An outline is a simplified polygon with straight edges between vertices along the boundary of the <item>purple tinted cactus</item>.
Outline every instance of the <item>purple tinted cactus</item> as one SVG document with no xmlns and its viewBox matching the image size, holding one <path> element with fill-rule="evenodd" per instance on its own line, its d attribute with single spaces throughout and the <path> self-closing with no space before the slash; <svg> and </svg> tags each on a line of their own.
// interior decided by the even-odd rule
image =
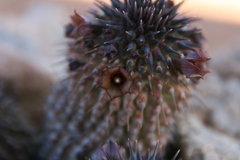
<svg viewBox="0 0 240 160">
<path fill-rule="evenodd" d="M 160 143 L 164 146 L 170 135 L 166 128 L 171 126 L 171 120 L 175 111 L 178 111 L 187 104 L 186 98 L 188 94 L 188 89 L 208 72 L 205 62 L 209 61 L 202 48 L 203 37 L 200 30 L 195 28 L 191 29 L 186 25 L 198 19 L 178 16 L 177 11 L 182 3 L 176 5 L 170 0 L 158 0 L 154 2 L 150 0 L 126 0 L 122 2 L 118 0 L 111 0 L 111 6 L 101 2 L 97 2 L 97 6 L 101 9 L 102 13 L 92 12 L 96 20 L 92 22 L 86 20 L 76 12 L 71 18 L 73 22 L 66 27 L 66 37 L 73 39 L 69 46 L 69 71 L 72 77 L 54 88 L 46 108 L 46 135 L 43 139 L 48 142 L 42 147 L 41 156 L 45 159 L 81 159 L 87 156 L 92 156 L 99 146 L 109 140 L 113 140 L 126 147 L 126 138 L 133 141 L 137 139 L 142 148 L 146 149 L 155 145 L 156 140 L 160 138 Z M 168 123 L 168 127 L 163 126 Z"/>
<path fill-rule="evenodd" d="M 0 159 L 3 160 L 23 160 L 34 159 L 35 157 L 35 147 L 35 139 L 34 135 L 37 135 L 36 130 L 31 122 L 24 112 L 21 109 L 19 104 L 14 97 L 10 92 L 9 89 L 7 93 L 6 89 L 2 86 L 7 86 L 6 83 L 1 83 L 4 81 L 0 80 Z"/>
<path fill-rule="evenodd" d="M 115 143 L 111 141 L 110 141 L 99 147 L 101 148 L 97 151 L 96 156 L 98 159 L 107 160 L 159 160 L 159 154 L 158 149 L 159 143 L 158 141 L 153 152 L 150 154 L 148 149 L 148 152 L 144 154 L 140 153 L 139 148 L 137 143 L 136 145 L 136 149 L 135 153 L 129 140 L 128 144 L 129 142 L 129 151 L 130 153 L 129 158 L 126 158 L 125 151 L 126 150 Z M 177 157 L 180 151 L 180 149 L 174 156 L 171 160 L 175 160 Z"/>
</svg>

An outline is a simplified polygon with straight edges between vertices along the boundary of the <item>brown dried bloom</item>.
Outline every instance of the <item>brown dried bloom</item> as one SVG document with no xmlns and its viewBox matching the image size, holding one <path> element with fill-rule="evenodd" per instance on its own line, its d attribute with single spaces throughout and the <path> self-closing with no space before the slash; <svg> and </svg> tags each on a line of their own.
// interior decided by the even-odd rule
<svg viewBox="0 0 240 160">
<path fill-rule="evenodd" d="M 99 150 L 97 150 L 96 155 L 97 157 L 101 159 L 114 160 L 121 160 L 125 159 L 125 149 L 117 144 L 110 140 L 109 142 L 104 144 L 104 145 L 101 146 Z"/>
<path fill-rule="evenodd" d="M 139 150 L 139 147 L 136 140 L 136 150 L 134 154 L 134 148 L 133 150 L 130 140 L 128 143 L 130 155 L 129 158 L 126 158 L 125 151 L 125 149 L 117 144 L 118 143 L 115 143 L 110 140 L 109 142 L 104 144 L 97 152 L 96 154 L 97 156 L 98 157 L 93 160 L 97 159 L 106 160 L 158 160 L 160 159 L 159 148 L 159 142 L 156 143 L 154 150 L 151 155 L 149 152 L 151 150 L 148 150 L 148 152 L 142 154 Z M 178 152 L 173 156 L 172 160 L 175 160 L 177 157 L 180 151 L 179 149 Z"/>
<path fill-rule="evenodd" d="M 190 53 L 188 53 L 182 61 L 182 63 L 181 65 L 183 74 L 185 74 L 187 78 L 196 79 L 203 78 L 204 75 L 209 72 L 207 68 L 207 64 L 206 62 L 211 59 L 209 58 L 207 58 L 202 51 L 198 50 L 195 51 Z"/>
<path fill-rule="evenodd" d="M 121 96 L 125 95 L 126 93 L 130 93 L 130 87 L 132 82 L 132 78 L 129 74 L 129 73 L 125 71 L 122 67 L 118 66 L 119 67 L 107 68 L 102 77 L 100 86 L 104 89 L 105 89 L 107 93 L 110 97 L 112 99 Z"/>
</svg>

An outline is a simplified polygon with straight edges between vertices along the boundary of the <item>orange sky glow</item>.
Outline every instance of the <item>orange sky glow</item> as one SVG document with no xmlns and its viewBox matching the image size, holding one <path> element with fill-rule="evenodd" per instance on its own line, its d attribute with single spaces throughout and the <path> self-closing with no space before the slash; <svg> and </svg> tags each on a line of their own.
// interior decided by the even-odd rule
<svg viewBox="0 0 240 160">
<path fill-rule="evenodd" d="M 231 23 L 240 24 L 240 0 L 185 0 L 184 5 L 180 8 L 181 12 L 185 12 L 193 16 L 201 17 L 205 19 L 213 19 L 217 21 L 223 21 Z M 88 3 L 92 3 L 95 1 L 93 0 L 87 0 L 89 1 L 83 0 L 61 0 L 64 1 L 76 1 Z M 101 0 L 104 2 L 108 3 L 111 1 L 109 0 Z M 183 1 L 181 0 L 175 0 L 177 3 Z"/>
</svg>

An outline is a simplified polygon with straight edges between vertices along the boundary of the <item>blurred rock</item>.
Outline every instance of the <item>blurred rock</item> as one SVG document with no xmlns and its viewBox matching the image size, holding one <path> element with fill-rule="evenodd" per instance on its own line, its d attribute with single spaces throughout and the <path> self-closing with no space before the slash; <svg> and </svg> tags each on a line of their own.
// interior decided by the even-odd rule
<svg viewBox="0 0 240 160">
<path fill-rule="evenodd" d="M 60 65 L 55 63 L 61 61 L 64 65 L 64 53 L 66 49 L 67 42 L 64 36 L 64 25 L 62 22 L 68 22 L 69 13 L 68 15 L 61 7 L 50 2 L 36 2 L 25 5 L 25 10 L 23 10 L 18 14 L 6 14 L 0 15 L 0 80 L 4 82 L 4 91 L 12 94 L 15 102 L 35 121 L 39 122 L 42 115 L 42 111 L 45 104 L 45 99 L 52 83 L 57 80 L 62 79 L 66 73 L 66 69 Z"/>
<path fill-rule="evenodd" d="M 40 117 L 42 117 L 42 113 L 44 105 L 45 99 L 52 83 L 52 79 L 47 74 L 42 72 L 30 63 L 24 59 L 18 54 L 13 51 L 11 47 L 5 45 L 0 45 L 0 81 L 2 86 L 1 89 L 3 93 L 11 95 L 12 99 L 18 108 L 20 106 L 19 110 L 24 110 L 30 118 L 32 118 L 35 122 L 40 121 Z"/>
<path fill-rule="evenodd" d="M 11 48 L 11 51 L 17 54 L 21 57 L 40 70 L 45 73 L 56 79 L 59 79 L 59 76 L 63 76 L 66 71 L 62 66 L 57 64 L 58 61 L 64 62 L 64 54 L 66 53 L 66 49 L 67 41 L 64 36 L 64 26 L 69 20 L 69 14 L 64 11 L 60 6 L 50 2 L 46 2 L 37 2 L 33 3 L 20 14 L 17 15 L 11 14 L 0 16 L 0 43 Z"/>
<path fill-rule="evenodd" d="M 219 53 L 214 54 L 213 57 L 211 64 L 212 68 L 224 79 L 228 79 L 234 77 L 240 78 L 240 48 L 239 44 L 240 40 L 240 36 L 239 35 L 239 39 L 228 44 L 228 46 L 217 51 L 214 51 Z M 239 31 L 240 33 L 240 28 Z"/>
<path fill-rule="evenodd" d="M 14 53 L 13 49 L 12 51 L 12 46 L 0 45 L 0 79 L 5 82 L 5 88 L 6 88 L 15 94 L 19 96 L 24 96 L 25 94 L 34 93 L 38 95 L 39 96 L 47 93 L 47 89 L 48 90 L 52 80 L 51 80 L 50 76 L 45 73 L 44 73 L 30 63 L 25 59 L 22 58 L 18 53 Z"/>
<path fill-rule="evenodd" d="M 213 74 L 203 81 L 198 87 L 203 94 L 196 93 L 198 97 L 202 100 L 206 107 L 205 107 L 193 98 L 191 101 L 191 106 L 195 106 L 198 111 L 200 107 L 203 114 L 206 116 L 205 119 L 209 124 L 227 134 L 233 135 L 240 139 L 240 124 L 239 126 L 240 118 L 240 82 L 238 77 L 234 77 L 227 79 L 221 79 L 221 77 L 217 76 L 216 73 L 211 73 Z"/>
<path fill-rule="evenodd" d="M 182 121 L 180 125 L 179 124 L 179 129 L 180 131 L 182 144 L 185 148 L 181 151 L 185 153 L 185 160 L 239 160 L 240 158 L 240 148 L 239 141 L 232 137 L 213 129 L 214 128 L 208 127 L 201 122 L 196 115 L 192 114 L 189 114 L 184 117 L 182 117 Z"/>
<path fill-rule="evenodd" d="M 182 144 L 182 150 L 185 154 L 185 159 L 203 160 L 240 160 L 240 85 L 239 68 L 240 60 L 236 57 L 240 57 L 238 51 L 239 47 L 235 46 L 235 50 L 231 50 L 227 55 L 227 50 L 222 50 L 222 54 L 216 55 L 216 53 L 213 57 L 214 62 L 211 64 L 213 69 L 211 74 L 206 76 L 197 87 L 197 91 L 193 91 L 193 96 L 190 98 L 189 103 L 192 108 L 193 112 L 188 112 L 181 116 L 181 120 L 178 126 Z"/>
</svg>

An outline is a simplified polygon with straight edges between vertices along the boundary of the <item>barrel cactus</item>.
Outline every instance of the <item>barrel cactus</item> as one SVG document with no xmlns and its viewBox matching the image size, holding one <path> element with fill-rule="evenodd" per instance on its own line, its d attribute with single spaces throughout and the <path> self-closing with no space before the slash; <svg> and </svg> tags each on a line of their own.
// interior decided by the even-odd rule
<svg viewBox="0 0 240 160">
<path fill-rule="evenodd" d="M 171 0 L 127 0 L 123 1 L 111 0 L 111 5 L 98 1 L 96 3 L 102 12 L 91 11 L 95 19 L 91 20 L 84 18 L 75 11 L 71 17 L 72 23 L 66 26 L 66 36 L 70 39 L 68 57 L 69 78 L 55 87 L 49 97 L 46 109 L 44 142 L 48 142 L 43 145 L 40 156 L 45 159 L 82 159 L 86 157 L 93 157 L 99 146 L 110 140 L 116 141 L 119 145 L 127 146 L 126 139 L 133 141 L 137 139 L 141 150 L 145 150 L 154 147 L 157 140 L 164 146 L 170 136 L 169 131 L 172 121 L 173 115 L 183 107 L 188 105 L 186 99 L 192 86 L 208 72 L 206 63 L 208 59 L 202 47 L 204 38 L 200 29 L 190 28 L 188 24 L 199 19 L 190 17 L 179 16 L 177 12 L 182 3 L 176 4 Z"/>
</svg>

